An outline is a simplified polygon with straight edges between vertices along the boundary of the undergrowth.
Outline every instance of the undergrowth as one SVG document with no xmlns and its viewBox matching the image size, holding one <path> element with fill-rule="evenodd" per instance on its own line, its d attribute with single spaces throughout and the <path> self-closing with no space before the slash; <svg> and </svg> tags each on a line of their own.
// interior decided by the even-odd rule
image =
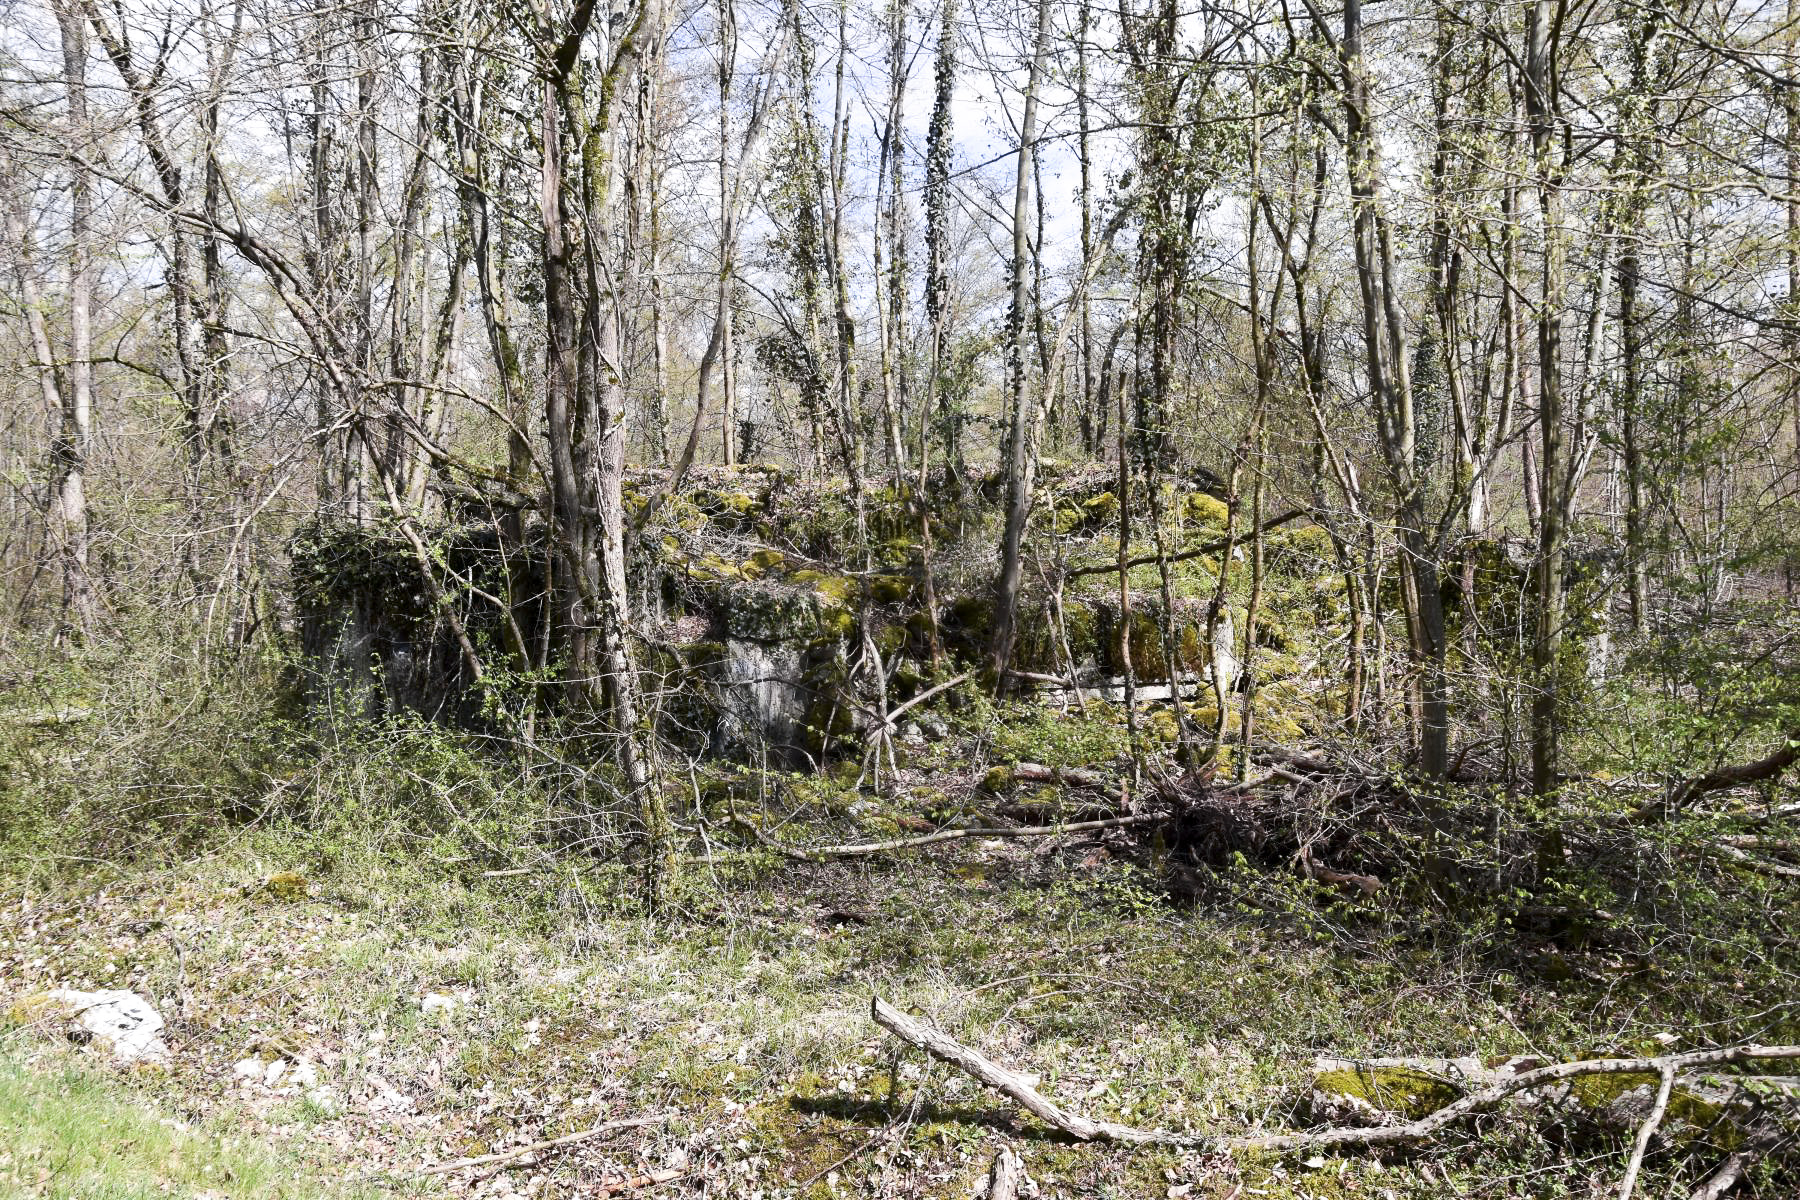
<svg viewBox="0 0 1800 1200">
<path fill-rule="evenodd" d="M 1336 830 L 1347 868 L 1382 872 L 1373 897 L 1314 883 L 1281 858 L 1191 857 L 1160 835 L 967 845 L 850 863 L 796 864 L 770 853 L 734 819 L 790 844 L 853 840 L 950 822 L 1003 799 L 981 791 L 986 766 L 1026 758 L 1105 771 L 1123 753 L 1116 724 L 980 702 L 942 740 L 907 748 L 898 784 L 879 796 L 844 775 L 782 777 L 696 762 L 679 812 L 689 862 L 655 918 L 638 909 L 625 818 L 606 775 L 583 767 L 579 740 L 548 737 L 534 751 L 409 720 L 301 719 L 278 664 L 199 673 L 173 648 L 166 655 L 38 664 L 8 710 L 0 801 L 0 972 L 9 995 L 58 982 L 139 990 L 170 1011 L 175 1064 L 166 1077 L 122 1084 L 19 1057 L 36 1032 L 12 1030 L 0 1076 L 9 1121 L 34 1120 L 25 1195 L 138 1195 L 131 1159 L 76 1192 L 34 1174 L 70 1149 L 90 1108 L 97 1135 L 127 1140 L 142 1103 L 239 1124 L 295 1162 L 322 1137 L 394 1183 L 411 1165 L 583 1128 L 596 1114 L 668 1113 L 666 1125 L 532 1167 L 542 1195 L 570 1195 L 640 1167 L 684 1162 L 690 1188 L 710 1194 L 964 1196 L 1000 1142 L 1018 1144 L 1047 1195 L 1149 1196 L 1192 1182 L 1195 1195 L 1579 1196 L 1617 1176 L 1624 1136 L 1542 1116 L 1490 1118 L 1417 1155 L 1222 1162 L 1068 1145 L 948 1069 L 901 1054 L 866 1018 L 870 992 L 919 1009 L 1072 1106 L 1116 1120 L 1225 1132 L 1305 1126 L 1307 1077 L 1314 1055 L 1580 1055 L 1749 1040 L 1800 1041 L 1800 890 L 1709 851 L 1716 823 L 1697 817 L 1620 831 L 1621 802 L 1602 784 L 1570 790 L 1552 806 L 1491 792 L 1395 793 L 1382 811 L 1321 802 L 1308 836 Z M 333 1104 L 233 1083 L 232 1063 L 276 1041 L 319 1065 Z M 247 1181 L 220 1194 L 311 1196 L 329 1191 L 257 1192 L 258 1155 L 198 1136 L 173 1156 Z M 1654 1152 L 1643 1194 L 1675 1189 L 1715 1165 L 1721 1147 L 1690 1144 Z M 1757 1195 L 1786 1195 L 1792 1163 L 1775 1162 Z M 390 1113 L 372 1076 L 407 1103 Z"/>
</svg>

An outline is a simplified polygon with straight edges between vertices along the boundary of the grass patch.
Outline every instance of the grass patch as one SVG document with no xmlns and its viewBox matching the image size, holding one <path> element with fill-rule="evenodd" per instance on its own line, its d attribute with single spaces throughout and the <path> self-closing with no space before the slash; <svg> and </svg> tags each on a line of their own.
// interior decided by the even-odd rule
<svg viewBox="0 0 1800 1200">
<path fill-rule="evenodd" d="M 335 1186 L 307 1179 L 295 1160 L 258 1141 L 225 1133 L 210 1123 L 188 1124 L 133 1095 L 127 1087 L 65 1053 L 55 1052 L 31 1061 L 17 1052 L 0 1053 L 0 1194 L 46 1200 L 163 1200 L 170 1195 L 215 1200 L 356 1200 L 378 1194 L 366 1188 Z"/>
</svg>

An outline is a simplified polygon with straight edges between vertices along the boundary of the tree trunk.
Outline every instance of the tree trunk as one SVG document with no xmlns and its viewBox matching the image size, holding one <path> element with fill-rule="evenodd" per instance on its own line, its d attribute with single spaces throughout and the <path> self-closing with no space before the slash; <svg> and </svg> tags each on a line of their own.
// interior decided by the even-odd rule
<svg viewBox="0 0 1800 1200">
<path fill-rule="evenodd" d="M 1528 19 L 1525 95 L 1542 240 L 1538 339 L 1541 508 L 1535 581 L 1537 612 L 1532 656 L 1534 689 L 1531 714 L 1533 788 L 1540 796 L 1555 789 L 1560 764 L 1561 670 L 1565 600 L 1563 574 L 1570 478 L 1565 438 L 1560 365 L 1564 276 L 1559 183 L 1554 146 L 1557 117 L 1552 35 L 1555 0 L 1534 0 Z"/>
<path fill-rule="evenodd" d="M 1048 61 L 1050 24 L 1048 0 L 1038 0 L 1032 56 L 1025 88 L 1014 196 L 1011 274 L 1011 305 L 1008 316 L 1009 424 L 1004 450 L 1005 503 L 1000 572 L 996 585 L 990 663 L 998 688 L 1003 690 L 1016 636 L 1017 611 L 1022 573 L 1022 542 L 1032 503 L 1035 478 L 1035 418 L 1038 406 L 1029 400 L 1026 385 L 1026 310 L 1030 299 L 1029 228 L 1038 116 L 1038 89 Z"/>
<path fill-rule="evenodd" d="M 63 633 L 80 640 L 94 631 L 96 603 L 90 576 L 90 534 L 86 482 L 92 436 L 93 380 L 92 319 L 93 286 L 91 185 L 85 167 L 71 169 L 69 201 L 69 354 L 59 416 L 59 431 L 54 443 L 54 522 L 63 578 Z M 88 112 L 86 23 L 74 0 L 59 0 L 56 9 L 64 65 L 70 142 L 86 152 L 92 135 Z"/>
<path fill-rule="evenodd" d="M 1415 400 L 1409 362 L 1408 325 L 1402 313 L 1391 235 L 1380 206 L 1381 162 L 1363 61 L 1360 0 L 1347 0 L 1341 49 L 1356 264 L 1361 301 L 1366 364 L 1383 454 L 1398 497 L 1397 523 L 1406 558 L 1403 564 L 1410 658 L 1418 676 L 1417 761 L 1423 775 L 1439 778 L 1448 770 L 1448 681 L 1445 661 L 1444 620 L 1439 583 L 1438 548 L 1429 533 L 1425 476 L 1418 451 Z"/>
</svg>

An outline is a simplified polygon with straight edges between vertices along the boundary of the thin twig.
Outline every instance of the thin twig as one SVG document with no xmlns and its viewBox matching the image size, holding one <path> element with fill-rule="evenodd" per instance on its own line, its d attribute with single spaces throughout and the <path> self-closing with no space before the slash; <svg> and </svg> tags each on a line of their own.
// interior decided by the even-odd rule
<svg viewBox="0 0 1800 1200">
<path fill-rule="evenodd" d="M 603 1123 L 586 1130 L 485 1155 L 464 1158 L 423 1168 L 415 1172 L 415 1176 L 424 1177 L 451 1173 L 468 1168 L 504 1162 L 544 1150 L 574 1144 L 623 1129 L 639 1127 L 659 1123 L 668 1119 L 669 1113 L 650 1116 L 625 1119 Z"/>
<path fill-rule="evenodd" d="M 1619 1200 L 1631 1200 L 1643 1159 L 1650 1143 L 1666 1114 L 1675 1078 L 1675 1066 L 1666 1063 L 1662 1068 L 1659 1087 L 1651 1111 L 1638 1131 L 1633 1150 L 1620 1186 Z"/>
<path fill-rule="evenodd" d="M 681 1178 L 686 1172 L 680 1169 L 663 1169 L 636 1176 L 628 1177 L 601 1184 L 594 1195 L 604 1197 L 655 1186 Z"/>
</svg>

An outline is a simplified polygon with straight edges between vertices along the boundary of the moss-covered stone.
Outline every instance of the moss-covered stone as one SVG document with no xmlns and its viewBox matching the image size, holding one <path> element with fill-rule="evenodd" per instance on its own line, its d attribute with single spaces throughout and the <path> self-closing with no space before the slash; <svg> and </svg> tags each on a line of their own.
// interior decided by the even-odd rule
<svg viewBox="0 0 1800 1200">
<path fill-rule="evenodd" d="M 809 587 L 822 600 L 834 605 L 843 606 L 852 604 L 858 599 L 859 591 L 855 578 L 831 575 L 815 570 L 807 569 L 791 573 L 788 577 L 793 584 Z"/>
<path fill-rule="evenodd" d="M 1131 669 L 1140 682 L 1160 682 L 1168 680 L 1168 673 L 1158 621 L 1148 612 L 1134 610 L 1126 622 L 1113 621 L 1108 648 L 1108 667 L 1114 673 L 1124 673 L 1128 653 Z"/>
<path fill-rule="evenodd" d="M 840 640 L 850 635 L 855 628 L 856 622 L 854 615 L 845 608 L 831 607 L 821 610 L 816 628 L 816 633 L 810 643 L 815 646 L 825 642 Z"/>
<path fill-rule="evenodd" d="M 689 566 L 690 573 L 707 580 L 741 580 L 746 578 L 743 569 L 739 565 L 727 562 L 716 555 L 709 554 L 692 561 Z"/>
</svg>

